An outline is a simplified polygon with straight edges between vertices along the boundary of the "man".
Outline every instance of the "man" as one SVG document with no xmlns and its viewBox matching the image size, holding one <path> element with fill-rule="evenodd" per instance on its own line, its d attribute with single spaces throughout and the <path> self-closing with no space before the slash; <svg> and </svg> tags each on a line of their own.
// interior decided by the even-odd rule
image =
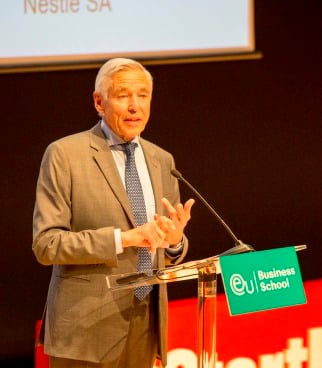
<svg viewBox="0 0 322 368">
<path fill-rule="evenodd" d="M 165 285 L 156 285 L 143 296 L 138 296 L 142 289 L 111 290 L 108 286 L 108 276 L 136 272 L 145 254 L 144 260 L 150 262 L 150 266 L 142 269 L 160 268 L 181 262 L 187 251 L 188 244 L 183 232 L 188 221 L 194 200 L 190 199 L 183 206 L 180 202 L 177 180 L 169 174 L 174 167 L 173 157 L 167 152 L 140 137 L 149 119 L 152 90 L 152 76 L 142 65 L 133 60 L 119 58 L 110 60 L 102 66 L 97 76 L 93 95 L 95 108 L 102 120 L 90 130 L 63 138 L 49 145 L 42 160 L 37 186 L 33 233 L 33 250 L 38 261 L 45 265 L 54 265 L 48 295 L 44 348 L 50 359 L 51 368 L 69 367 L 132 368 L 151 368 L 157 356 L 166 367 L 166 343 L 167 297 Z M 133 200 L 133 191 L 142 193 Z"/>
</svg>

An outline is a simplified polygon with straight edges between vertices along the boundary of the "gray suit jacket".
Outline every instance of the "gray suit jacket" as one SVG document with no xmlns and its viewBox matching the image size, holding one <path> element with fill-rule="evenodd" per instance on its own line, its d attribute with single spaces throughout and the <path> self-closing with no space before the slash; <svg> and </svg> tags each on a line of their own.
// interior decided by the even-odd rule
<svg viewBox="0 0 322 368">
<path fill-rule="evenodd" d="M 37 187 L 33 233 L 33 250 L 38 261 L 45 265 L 54 265 L 48 295 L 48 306 L 45 333 L 45 353 L 54 356 L 97 362 L 113 361 L 123 350 L 129 326 L 127 312 L 133 301 L 133 290 L 109 291 L 107 284 L 106 275 L 136 272 L 137 256 L 137 249 L 133 247 L 126 248 L 121 255 L 116 254 L 114 239 L 114 228 L 119 228 L 123 231 L 134 227 L 134 220 L 129 201 L 110 150 L 98 123 L 90 130 L 63 138 L 49 145 L 42 160 Z M 167 215 L 160 200 L 165 196 L 174 205 L 180 201 L 177 181 L 169 174 L 174 165 L 173 157 L 159 147 L 143 139 L 140 139 L 151 178 L 155 199 L 157 213 Z M 165 285 L 159 285 L 158 316 L 160 355 L 165 366 L 166 353 L 167 294 Z M 163 249 L 157 249 L 157 266 L 161 268 L 168 264 L 180 263 L 187 251 L 188 242 L 185 237 L 183 252 L 178 258 L 168 260 Z"/>
</svg>

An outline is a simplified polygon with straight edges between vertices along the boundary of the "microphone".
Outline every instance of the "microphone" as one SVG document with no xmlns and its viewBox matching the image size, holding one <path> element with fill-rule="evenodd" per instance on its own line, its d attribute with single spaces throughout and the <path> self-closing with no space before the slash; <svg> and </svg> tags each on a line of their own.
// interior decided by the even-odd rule
<svg viewBox="0 0 322 368">
<path fill-rule="evenodd" d="M 176 178 L 186 184 L 190 189 L 199 199 L 224 227 L 230 236 L 234 241 L 235 245 L 234 247 L 220 254 L 221 255 L 227 255 L 240 253 L 244 252 L 253 251 L 256 250 L 251 246 L 242 242 L 243 241 L 239 240 L 230 228 L 222 218 L 210 205 L 202 195 L 186 180 L 178 170 L 172 168 L 171 174 Z"/>
</svg>

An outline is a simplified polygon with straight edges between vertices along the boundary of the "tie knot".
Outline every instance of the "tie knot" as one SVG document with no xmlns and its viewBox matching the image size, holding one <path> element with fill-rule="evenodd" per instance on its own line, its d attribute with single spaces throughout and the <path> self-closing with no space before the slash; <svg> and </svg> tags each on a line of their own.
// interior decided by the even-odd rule
<svg viewBox="0 0 322 368">
<path fill-rule="evenodd" d="M 134 156 L 135 148 L 137 147 L 137 143 L 133 142 L 129 142 L 131 143 L 127 143 L 123 144 L 123 145 L 125 149 L 126 155 L 127 157 Z"/>
</svg>

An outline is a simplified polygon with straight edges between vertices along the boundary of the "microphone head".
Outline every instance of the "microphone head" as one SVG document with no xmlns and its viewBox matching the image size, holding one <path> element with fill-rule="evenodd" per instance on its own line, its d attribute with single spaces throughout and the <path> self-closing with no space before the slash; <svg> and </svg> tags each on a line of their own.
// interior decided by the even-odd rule
<svg viewBox="0 0 322 368">
<path fill-rule="evenodd" d="M 183 178 L 182 174 L 177 170 L 176 169 L 172 169 L 171 172 L 172 175 L 178 179 L 179 179 L 179 180 Z"/>
</svg>

